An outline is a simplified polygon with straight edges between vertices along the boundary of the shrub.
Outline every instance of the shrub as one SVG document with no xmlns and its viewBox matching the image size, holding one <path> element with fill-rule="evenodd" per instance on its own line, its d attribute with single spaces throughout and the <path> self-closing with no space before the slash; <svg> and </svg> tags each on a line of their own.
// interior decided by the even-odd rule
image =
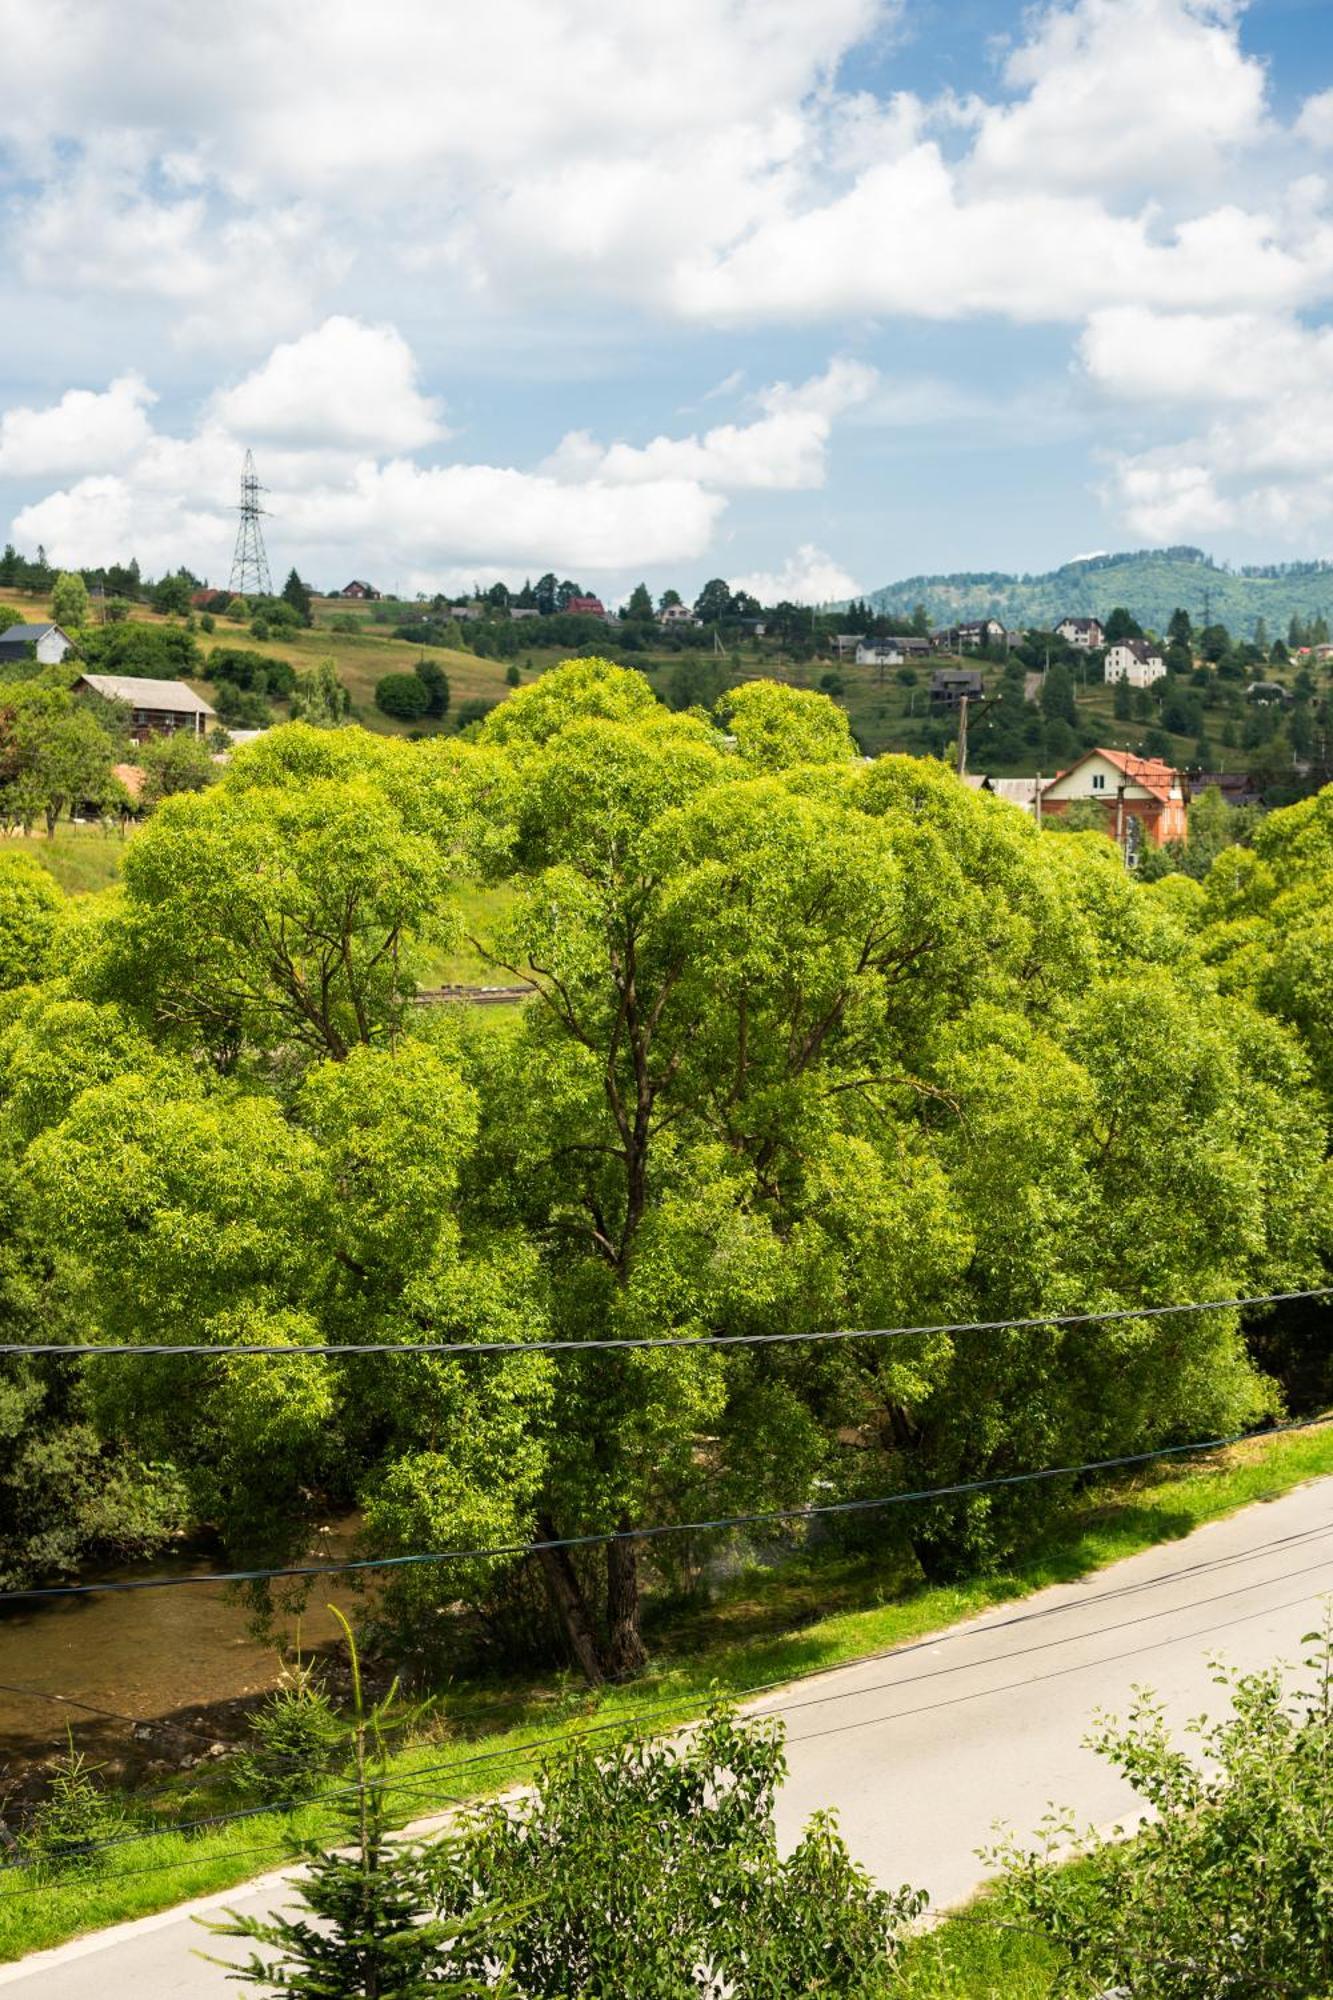
<svg viewBox="0 0 1333 2000">
<path fill-rule="evenodd" d="M 375 684 L 375 705 L 385 714 L 399 719 L 412 721 L 421 719 L 428 713 L 431 699 L 430 690 L 423 679 L 415 672 L 396 672 L 384 676 Z"/>
<path fill-rule="evenodd" d="M 1193 1725 L 1202 1753 L 1198 1760 L 1172 1744 L 1161 1706 L 1141 1689 L 1127 1724 L 1105 1721 L 1091 1745 L 1115 1766 L 1155 1814 L 1149 1825 L 1131 1841 L 1093 1837 L 1080 1864 L 1072 1869 L 1058 1858 L 1075 1832 L 1067 1814 L 1048 1820 L 1042 1850 L 1025 1853 L 1008 1846 L 1005 1900 L 1024 1922 L 1036 1922 L 1067 1954 L 1082 1992 L 1113 1988 L 1146 2000 L 1268 2000 L 1333 1992 L 1333 1854 L 1326 1836 L 1333 1807 L 1333 1637 L 1311 1633 L 1313 1685 L 1295 1699 L 1286 1698 L 1278 1669 L 1216 1676 L 1231 1692 L 1232 1715 L 1216 1725 Z"/>
<path fill-rule="evenodd" d="M 521 1994 L 617 1995 L 617 2000 L 694 2000 L 700 1993 L 788 1996 L 822 1993 L 852 2000 L 885 1995 L 901 1934 L 925 1899 L 909 1891 L 882 1892 L 851 1859 L 829 1815 L 815 1815 L 789 1859 L 779 1858 L 774 1821 L 775 1791 L 785 1768 L 780 1725 L 716 1713 L 682 1746 L 638 1732 L 609 1747 L 580 1745 L 547 1765 L 524 1798 L 484 1806 L 463 1821 L 459 1839 L 436 1850 L 440 1916 L 463 1926 L 448 1958 L 449 1970 L 484 1982 L 489 1964 L 504 1963 Z"/>
<path fill-rule="evenodd" d="M 57 1759 L 48 1795 L 37 1805 L 20 1844 L 35 1859 L 46 1860 L 67 1868 L 88 1865 L 92 1857 L 89 1850 L 123 1832 L 126 1817 L 117 1800 L 95 1781 L 95 1768 L 74 1747 L 71 1733 L 66 1753 Z"/>
<path fill-rule="evenodd" d="M 505 678 L 506 684 L 511 688 L 517 688 L 521 683 L 521 674 L 517 663 L 511 663 L 506 671 Z"/>
<path fill-rule="evenodd" d="M 251 620 L 249 629 L 255 638 L 265 642 L 270 637 L 270 624 L 268 618 L 265 614 L 256 614 Z"/>
<path fill-rule="evenodd" d="M 205 612 L 200 615 L 199 623 L 200 627 L 206 634 L 214 633 L 216 622 L 214 615 L 210 612 Z"/>
<path fill-rule="evenodd" d="M 249 1718 L 253 1744 L 237 1761 L 237 1772 L 243 1784 L 261 1797 L 287 1802 L 310 1796 L 319 1779 L 340 1768 L 349 1738 L 312 1663 L 298 1661 L 284 1668 L 279 1686 Z"/>
<path fill-rule="evenodd" d="M 475 724 L 483 722 L 497 704 L 475 696 L 463 702 L 456 711 L 456 726 L 460 732 Z"/>
</svg>

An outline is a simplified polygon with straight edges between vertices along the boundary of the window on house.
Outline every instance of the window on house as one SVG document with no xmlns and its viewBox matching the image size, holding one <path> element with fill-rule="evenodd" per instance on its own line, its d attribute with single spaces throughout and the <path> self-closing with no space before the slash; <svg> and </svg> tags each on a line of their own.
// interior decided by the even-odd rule
<svg viewBox="0 0 1333 2000">
<path fill-rule="evenodd" d="M 1092 777 L 1092 789 L 1097 792 L 1105 789 L 1105 775 L 1102 773 L 1095 773 Z"/>
</svg>

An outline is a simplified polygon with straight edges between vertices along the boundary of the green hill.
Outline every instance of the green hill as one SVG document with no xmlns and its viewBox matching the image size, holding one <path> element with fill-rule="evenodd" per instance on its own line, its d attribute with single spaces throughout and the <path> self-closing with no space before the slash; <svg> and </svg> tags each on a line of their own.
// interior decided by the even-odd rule
<svg viewBox="0 0 1333 2000">
<path fill-rule="evenodd" d="M 994 614 L 1012 628 L 1051 628 L 1064 614 L 1104 617 L 1115 606 L 1126 606 L 1145 627 L 1161 632 L 1177 605 L 1187 609 L 1197 624 L 1207 619 L 1225 624 L 1235 637 L 1250 637 L 1260 616 L 1265 620 L 1270 638 L 1283 635 L 1293 614 L 1307 620 L 1322 614 L 1333 623 L 1333 561 L 1234 568 L 1218 564 L 1196 547 L 1181 547 L 1092 556 L 1044 574 L 965 573 L 911 577 L 873 591 L 866 600 L 878 611 L 908 616 L 922 602 L 935 624 L 950 624 L 960 618 Z"/>
</svg>

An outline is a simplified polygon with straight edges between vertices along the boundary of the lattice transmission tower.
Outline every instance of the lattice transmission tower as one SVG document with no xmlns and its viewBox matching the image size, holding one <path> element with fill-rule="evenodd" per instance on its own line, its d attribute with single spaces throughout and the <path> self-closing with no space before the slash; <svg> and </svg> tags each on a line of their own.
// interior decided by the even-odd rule
<svg viewBox="0 0 1333 2000">
<path fill-rule="evenodd" d="M 238 529 L 233 558 L 229 589 L 234 596 L 272 595 L 271 576 L 260 521 L 267 511 L 260 504 L 260 494 L 265 491 L 258 480 L 252 452 L 247 449 L 242 470 Z"/>
</svg>

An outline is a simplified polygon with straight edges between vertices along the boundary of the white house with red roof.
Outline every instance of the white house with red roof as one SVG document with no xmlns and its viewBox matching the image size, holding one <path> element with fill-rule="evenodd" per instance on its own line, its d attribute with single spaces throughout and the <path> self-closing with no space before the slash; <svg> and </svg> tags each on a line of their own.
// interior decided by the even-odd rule
<svg viewBox="0 0 1333 2000">
<path fill-rule="evenodd" d="M 1180 773 L 1160 759 L 1147 759 L 1111 749 L 1094 748 L 1041 789 L 1041 817 L 1061 816 L 1076 802 L 1089 802 L 1104 808 L 1106 833 L 1124 849 L 1135 842 L 1131 821 L 1157 846 L 1187 838 L 1186 792 Z"/>
</svg>

